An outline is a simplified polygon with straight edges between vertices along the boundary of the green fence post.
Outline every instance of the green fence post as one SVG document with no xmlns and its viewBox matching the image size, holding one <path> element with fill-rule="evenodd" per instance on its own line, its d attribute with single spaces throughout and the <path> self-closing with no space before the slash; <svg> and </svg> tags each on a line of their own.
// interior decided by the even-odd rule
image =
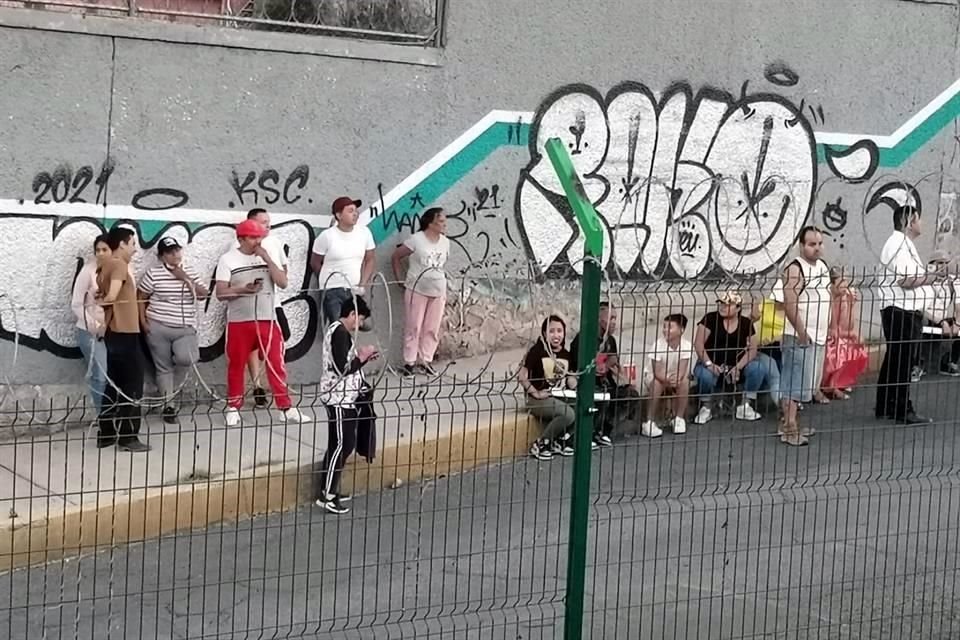
<svg viewBox="0 0 960 640">
<path fill-rule="evenodd" d="M 558 176 L 584 235 L 584 253 L 578 359 L 581 369 L 577 387 L 574 467 L 568 554 L 564 631 L 564 640 L 581 640 L 583 633 L 585 574 L 588 528 L 591 452 L 595 383 L 595 361 L 598 348 L 598 308 L 600 299 L 603 234 L 600 220 L 584 189 L 570 157 L 559 137 L 546 142 L 547 154 Z"/>
</svg>

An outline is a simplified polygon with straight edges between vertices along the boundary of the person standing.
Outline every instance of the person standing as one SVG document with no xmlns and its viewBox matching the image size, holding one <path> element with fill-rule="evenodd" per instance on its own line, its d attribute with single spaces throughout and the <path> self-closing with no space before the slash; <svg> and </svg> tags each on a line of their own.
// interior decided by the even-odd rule
<svg viewBox="0 0 960 640">
<path fill-rule="evenodd" d="M 908 205 L 896 207 L 893 214 L 894 231 L 881 249 L 880 261 L 884 273 L 879 292 L 881 303 L 881 318 L 886 347 L 877 383 L 875 415 L 878 419 L 891 419 L 908 425 L 925 424 L 933 421 L 917 412 L 910 398 L 911 371 L 914 352 L 922 336 L 923 312 L 926 306 L 926 288 L 936 283 L 943 274 L 941 270 L 928 271 L 913 242 L 921 233 L 920 210 Z"/>
<path fill-rule="evenodd" d="M 376 264 L 374 239 L 367 226 L 358 226 L 360 201 L 347 197 L 339 197 L 332 203 L 332 211 L 336 224 L 320 233 L 312 247 L 311 267 L 318 275 L 322 312 L 326 325 L 335 322 L 340 319 L 340 307 L 345 301 L 353 299 L 354 295 L 363 297 L 373 277 Z M 359 329 L 370 330 L 366 318 Z"/>
<path fill-rule="evenodd" d="M 93 244 L 94 258 L 88 261 L 77 275 L 72 292 L 71 309 L 76 319 L 76 338 L 78 347 L 82 354 L 87 371 L 85 375 L 89 388 L 91 400 L 98 416 L 101 412 L 106 382 L 106 348 L 103 341 L 105 326 L 104 310 L 96 301 L 98 291 L 97 282 L 98 271 L 111 256 L 106 233 L 96 237 Z"/>
<path fill-rule="evenodd" d="M 403 281 L 405 308 L 405 324 L 403 354 L 404 362 L 403 374 L 408 376 L 420 373 L 437 376 L 432 364 L 439 342 L 439 333 L 446 302 L 447 281 L 444 269 L 451 245 L 446 235 L 446 215 L 441 207 L 427 209 L 420 217 L 420 231 L 412 235 L 396 248 L 392 256 L 393 273 L 398 281 Z M 401 260 L 408 257 L 408 267 L 405 278 L 401 278 L 402 268 Z"/>
<path fill-rule="evenodd" d="M 371 345 L 356 347 L 353 337 L 363 319 L 369 312 L 363 299 L 344 301 L 340 308 L 340 318 L 325 330 L 321 379 L 321 399 L 326 408 L 328 419 L 328 441 L 320 472 L 317 505 L 334 514 L 343 514 L 350 511 L 343 503 L 350 500 L 351 496 L 340 492 L 340 480 L 345 463 L 358 444 L 358 427 L 364 418 L 358 405 L 362 396 L 370 392 L 362 370 L 365 364 L 378 357 L 377 348 Z"/>
<path fill-rule="evenodd" d="M 143 394 L 144 368 L 140 343 L 140 326 L 136 288 L 130 269 L 130 263 L 136 251 L 136 233 L 127 227 L 114 227 L 107 235 L 107 243 L 112 253 L 111 257 L 103 263 L 97 279 L 98 301 L 103 307 L 105 331 L 104 336 L 107 364 L 107 383 L 99 420 L 98 449 L 116 445 L 121 450 L 131 452 L 147 452 L 151 447 L 138 439 L 142 419 L 140 402 Z"/>
<path fill-rule="evenodd" d="M 261 245 L 271 257 L 275 264 L 282 268 L 284 273 L 288 274 L 288 257 L 283 245 L 274 235 L 270 235 L 271 225 L 271 217 L 265 208 L 253 208 L 248 213 L 245 219 L 258 221 L 268 233 L 261 241 Z M 268 403 L 267 395 L 263 385 L 263 367 L 264 356 L 257 346 L 250 354 L 248 359 L 247 368 L 254 390 L 253 395 L 256 406 L 261 407 L 266 407 Z M 280 296 L 275 294 L 275 317 L 285 344 L 291 334 L 288 321 L 282 308 Z"/>
<path fill-rule="evenodd" d="M 794 446 L 807 445 L 809 436 L 815 434 L 815 428 L 800 428 L 797 421 L 798 404 L 812 401 L 815 393 L 820 394 L 819 387 L 823 369 L 831 315 L 831 282 L 829 269 L 821 258 L 823 235 L 815 226 L 803 227 L 799 234 L 800 256 L 789 263 L 784 273 L 783 308 L 786 321 L 781 345 L 783 369 L 781 373 L 781 399 L 783 406 L 781 442 Z"/>
<path fill-rule="evenodd" d="M 228 408 L 226 414 L 226 426 L 237 426 L 241 421 L 239 410 L 243 405 L 245 370 L 251 351 L 258 349 L 264 353 L 267 378 L 272 389 L 275 403 L 286 422 L 307 422 L 308 418 L 293 406 L 287 386 L 283 339 L 275 318 L 275 286 L 285 287 L 288 283 L 286 273 L 262 246 L 261 242 L 268 232 L 256 220 L 244 220 L 235 228 L 239 245 L 220 257 L 215 274 L 215 290 L 217 297 L 227 303 L 226 343 Z"/>
<path fill-rule="evenodd" d="M 159 262 L 148 270 L 139 284 L 140 320 L 156 370 L 157 385 L 163 404 L 162 416 L 165 423 L 178 424 L 178 418 L 173 396 L 182 388 L 188 372 L 199 360 L 199 347 L 197 329 L 197 303 L 207 297 L 209 290 L 202 284 L 200 275 L 188 264 L 183 261 L 183 248 L 175 238 L 165 237 L 158 242 Z"/>
</svg>

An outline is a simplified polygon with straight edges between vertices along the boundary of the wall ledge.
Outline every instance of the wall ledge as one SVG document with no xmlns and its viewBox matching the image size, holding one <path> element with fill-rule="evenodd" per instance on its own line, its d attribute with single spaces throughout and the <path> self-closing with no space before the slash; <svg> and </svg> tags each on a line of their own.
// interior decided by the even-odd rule
<svg viewBox="0 0 960 640">
<path fill-rule="evenodd" d="M 0 8 L 0 27 L 60 32 L 179 44 L 186 44 L 376 61 L 423 66 L 440 66 L 441 51 L 435 48 L 380 42 L 362 41 L 330 36 L 296 34 L 171 23 L 142 18 L 89 16 L 78 13 L 18 8 Z"/>
</svg>

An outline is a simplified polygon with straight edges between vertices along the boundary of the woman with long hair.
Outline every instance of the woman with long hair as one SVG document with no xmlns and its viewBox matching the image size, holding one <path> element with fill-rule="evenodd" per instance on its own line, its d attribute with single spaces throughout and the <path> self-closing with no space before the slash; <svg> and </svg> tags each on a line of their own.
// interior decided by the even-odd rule
<svg viewBox="0 0 960 640">
<path fill-rule="evenodd" d="M 95 300 L 97 293 L 97 274 L 104 261 L 110 258 L 111 253 L 107 240 L 107 236 L 103 234 L 96 237 L 93 244 L 94 257 L 86 262 L 77 275 L 72 292 L 71 309 L 76 319 L 76 340 L 85 362 L 87 372 L 86 376 L 93 405 L 98 416 L 100 411 L 106 382 L 106 349 L 102 338 L 106 329 L 103 309 Z"/>
<path fill-rule="evenodd" d="M 403 355 L 404 361 L 403 374 L 410 375 L 421 373 L 437 376 L 432 364 L 439 342 L 440 328 L 446 303 L 447 281 L 444 269 L 449 253 L 450 242 L 446 236 L 446 214 L 442 208 L 437 207 L 426 210 L 420 217 L 420 230 L 397 247 L 392 256 L 392 265 L 395 276 L 404 289 L 405 321 Z M 405 277 L 401 277 L 402 260 L 409 259 Z"/>
</svg>

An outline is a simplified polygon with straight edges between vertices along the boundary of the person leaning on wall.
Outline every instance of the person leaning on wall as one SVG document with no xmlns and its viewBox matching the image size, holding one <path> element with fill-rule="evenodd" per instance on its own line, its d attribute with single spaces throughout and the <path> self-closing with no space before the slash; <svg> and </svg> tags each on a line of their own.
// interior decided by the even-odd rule
<svg viewBox="0 0 960 640">
<path fill-rule="evenodd" d="M 404 289 L 405 321 L 403 355 L 404 361 L 403 374 L 408 376 L 423 373 L 433 376 L 438 374 L 431 366 L 439 344 L 440 330 L 446 303 L 447 280 L 444 268 L 449 255 L 450 243 L 446 235 L 446 214 L 442 208 L 435 207 L 426 210 L 420 217 L 420 230 L 408 238 L 394 250 L 391 261 L 395 277 Z M 403 259 L 409 260 L 406 275 L 401 277 Z"/>
</svg>

